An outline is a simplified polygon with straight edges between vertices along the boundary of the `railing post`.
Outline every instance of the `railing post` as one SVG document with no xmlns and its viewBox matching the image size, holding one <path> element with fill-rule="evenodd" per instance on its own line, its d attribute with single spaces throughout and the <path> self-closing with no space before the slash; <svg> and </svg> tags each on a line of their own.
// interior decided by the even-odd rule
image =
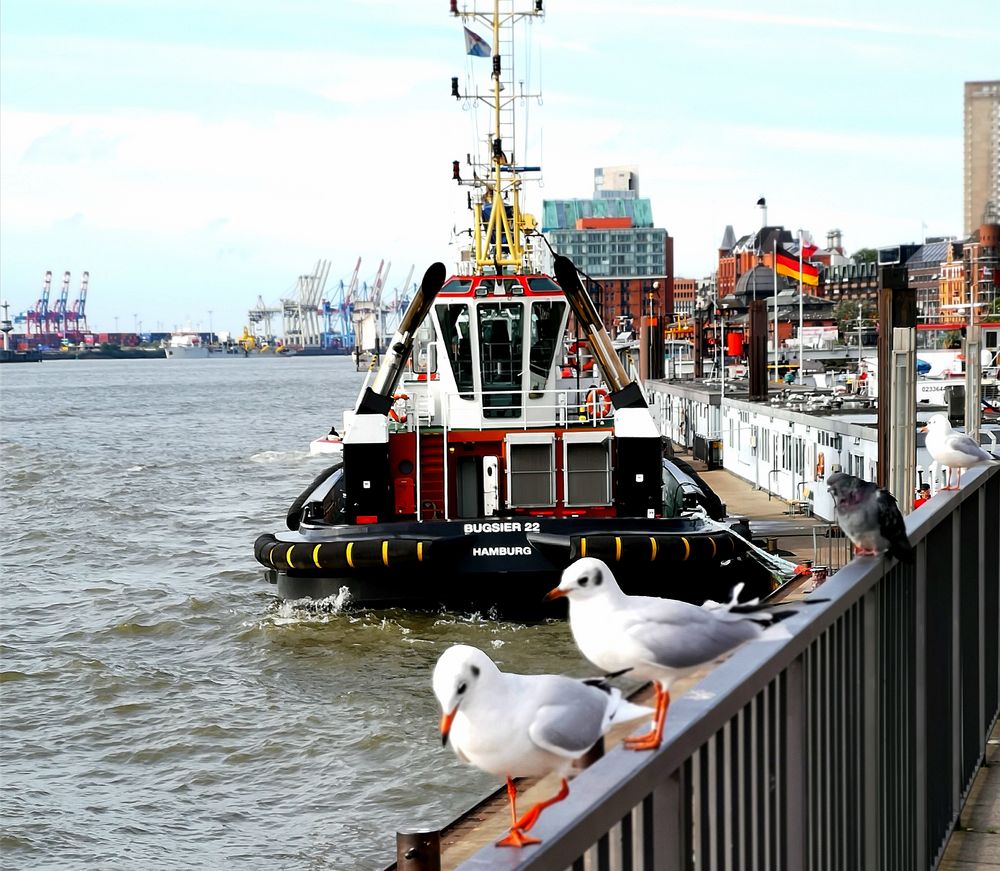
<svg viewBox="0 0 1000 871">
<path fill-rule="evenodd" d="M 929 867 L 928 846 L 928 772 L 927 757 L 928 751 L 926 725 L 927 712 L 926 671 L 927 659 L 927 541 L 918 543 L 914 578 L 915 588 L 914 612 L 915 644 L 914 677 L 915 681 L 914 704 L 915 726 L 914 730 L 915 756 L 914 778 L 916 786 L 914 838 L 914 855 L 916 867 L 922 869 Z"/>
<path fill-rule="evenodd" d="M 951 624 L 953 628 L 951 638 L 951 697 L 950 701 L 951 719 L 951 751 L 950 758 L 951 766 L 952 788 L 950 799 L 950 812 L 957 812 L 963 789 L 961 750 L 962 740 L 962 719 L 961 702 L 962 698 L 961 637 L 961 503 L 955 505 L 951 517 L 952 529 L 951 544 L 952 548 L 951 583 Z"/>
<path fill-rule="evenodd" d="M 396 835 L 397 853 L 397 871 L 440 871 L 441 867 L 440 842 L 440 830 L 415 830 L 397 831 Z"/>
<path fill-rule="evenodd" d="M 986 609 L 986 576 L 985 572 L 986 552 L 986 487 L 981 485 L 976 496 L 978 502 L 976 539 L 977 543 L 977 588 L 979 677 L 976 733 L 980 740 L 983 747 L 990 736 L 984 727 L 986 707 L 986 638 L 987 626 L 985 613 Z M 996 633 L 996 624 L 991 629 Z"/>
<path fill-rule="evenodd" d="M 785 777 L 784 825 L 786 849 L 786 868 L 809 868 L 807 849 L 809 840 L 806 831 L 807 826 L 811 828 L 827 822 L 811 819 L 808 804 L 807 763 L 806 759 L 808 712 L 803 655 L 790 662 L 786 672 L 785 725 Z M 817 764 L 818 760 L 813 759 L 810 763 Z"/>
<path fill-rule="evenodd" d="M 687 765 L 682 765 L 657 785 L 652 793 L 653 817 L 652 833 L 647 833 L 652 845 L 652 863 L 636 863 L 637 867 L 653 868 L 657 871 L 687 871 L 691 862 L 691 839 L 689 810 L 691 798 L 688 787 Z"/>
<path fill-rule="evenodd" d="M 862 719 L 863 725 L 862 750 L 864 779 L 862 817 L 863 823 L 862 868 L 881 868 L 881 840 L 879 833 L 883 822 L 880 798 L 881 757 L 880 736 L 880 681 L 882 673 L 880 658 L 880 606 L 876 589 L 871 589 L 862 598 L 863 632 L 863 682 Z"/>
</svg>

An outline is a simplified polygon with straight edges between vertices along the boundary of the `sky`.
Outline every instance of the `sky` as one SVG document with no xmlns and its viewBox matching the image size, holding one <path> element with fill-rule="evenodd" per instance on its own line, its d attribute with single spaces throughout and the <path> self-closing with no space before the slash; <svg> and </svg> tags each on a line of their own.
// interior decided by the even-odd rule
<svg viewBox="0 0 1000 871">
<path fill-rule="evenodd" d="M 372 284 L 381 261 L 390 264 L 386 285 L 391 290 L 438 259 L 453 267 L 452 230 L 470 226 L 464 193 L 451 179 L 451 162 L 476 149 L 474 111 L 450 97 L 450 77 L 486 85 L 490 60 L 466 57 L 462 25 L 440 0 L 6 0 L 0 6 L 0 295 L 19 313 L 38 299 L 44 271 L 54 271 L 54 299 L 64 270 L 72 272 L 71 303 L 84 270 L 91 272 L 87 309 L 91 330 L 200 328 L 240 332 L 258 298 L 273 306 L 322 260 L 330 261 L 327 297 L 359 267 L 359 280 Z M 527 187 L 525 208 L 540 215 L 543 198 L 591 197 L 594 167 L 635 164 L 656 224 L 674 236 L 676 275 L 695 279 L 712 273 L 726 224 L 740 236 L 761 226 L 760 196 L 767 198 L 769 223 L 808 230 L 822 244 L 829 229 L 840 228 L 847 251 L 962 233 L 963 82 L 1000 78 L 1000 1 L 843 0 L 834 8 L 778 0 L 758 5 L 739 0 L 545 0 L 545 17 L 528 28 L 532 50 L 523 65 L 534 99 L 519 132 L 526 143 L 519 160 L 542 164 L 541 182 Z"/>
</svg>

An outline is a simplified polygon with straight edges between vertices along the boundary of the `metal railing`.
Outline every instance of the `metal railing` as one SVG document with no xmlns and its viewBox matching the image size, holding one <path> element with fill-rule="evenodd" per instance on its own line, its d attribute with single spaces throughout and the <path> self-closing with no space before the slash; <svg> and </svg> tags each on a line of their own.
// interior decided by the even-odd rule
<svg viewBox="0 0 1000 871">
<path fill-rule="evenodd" d="M 591 387 L 528 391 L 513 387 L 440 394 L 440 415 L 433 414 L 433 402 L 424 395 L 416 393 L 405 402 L 405 422 L 393 425 L 400 429 L 413 430 L 418 426 L 434 425 L 459 428 L 522 430 L 546 426 L 599 428 L 612 425 L 616 413 L 605 388 L 598 395 Z"/>
<path fill-rule="evenodd" d="M 653 754 L 615 749 L 574 779 L 568 799 L 548 809 L 532 831 L 544 843 L 521 850 L 498 849 L 491 844 L 460 865 L 462 871 L 517 869 L 642 869 L 646 871 L 733 869 L 845 869 L 936 869 L 981 760 L 1000 700 L 1000 534 L 1000 467 L 987 467 L 970 474 L 960 492 L 937 494 L 930 508 L 909 516 L 907 527 L 917 555 L 913 566 L 871 557 L 856 559 L 820 587 L 823 598 L 787 621 L 790 640 L 748 643 L 669 708 L 665 744 Z"/>
</svg>

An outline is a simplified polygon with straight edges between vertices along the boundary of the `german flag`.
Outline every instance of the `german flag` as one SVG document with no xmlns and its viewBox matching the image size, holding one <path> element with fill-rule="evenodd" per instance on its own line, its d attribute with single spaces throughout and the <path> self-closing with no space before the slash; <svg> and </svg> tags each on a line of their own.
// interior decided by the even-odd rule
<svg viewBox="0 0 1000 871">
<path fill-rule="evenodd" d="M 775 271 L 780 275 L 793 279 L 797 282 L 800 280 L 799 257 L 779 248 L 776 253 Z M 803 285 L 818 286 L 818 267 L 803 260 L 802 264 L 801 281 Z"/>
</svg>

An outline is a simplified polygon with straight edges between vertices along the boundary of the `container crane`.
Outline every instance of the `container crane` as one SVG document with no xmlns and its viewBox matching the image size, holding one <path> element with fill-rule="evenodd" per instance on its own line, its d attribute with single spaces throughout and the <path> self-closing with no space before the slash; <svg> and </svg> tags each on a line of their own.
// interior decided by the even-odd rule
<svg viewBox="0 0 1000 871">
<path fill-rule="evenodd" d="M 27 311 L 27 332 L 29 336 L 34 332 L 41 335 L 42 331 L 42 325 L 48 318 L 49 308 L 48 310 L 52 275 L 51 270 L 47 270 L 44 275 L 42 294 L 33 307 Z"/>
<path fill-rule="evenodd" d="M 75 332 L 85 332 L 89 331 L 86 316 L 86 303 L 89 278 L 89 271 L 84 271 L 82 275 L 80 288 L 78 297 L 66 315 L 66 319 L 73 322 L 73 328 Z"/>
<path fill-rule="evenodd" d="M 385 261 L 381 260 L 379 264 L 370 293 L 368 293 L 366 284 L 364 297 L 353 302 L 351 316 L 354 332 L 356 353 L 367 352 L 376 354 L 379 350 L 381 320 L 377 298 L 380 291 Z"/>
<path fill-rule="evenodd" d="M 385 270 L 377 277 L 372 293 L 372 298 L 376 320 L 377 344 L 381 347 L 383 337 L 389 334 L 386 328 L 386 315 L 385 306 L 382 301 L 383 296 L 388 277 L 391 267 L 391 261 L 388 261 Z"/>
<path fill-rule="evenodd" d="M 361 256 L 357 261 L 343 299 L 341 310 L 341 319 L 342 331 L 346 338 L 348 345 L 355 344 L 356 340 L 353 330 L 352 310 L 361 262 Z"/>
<path fill-rule="evenodd" d="M 402 292 L 398 286 L 395 290 L 393 301 L 391 307 L 387 305 L 385 310 L 391 314 L 386 319 L 386 325 L 385 334 L 390 335 L 396 333 L 400 319 L 400 309 L 401 305 L 405 308 L 408 303 L 409 296 L 408 292 L 414 269 L 412 264 L 406 278 L 402 285 Z"/>
<path fill-rule="evenodd" d="M 46 332 L 56 332 L 61 331 L 65 333 L 67 320 L 67 305 L 71 273 L 65 270 L 59 297 L 46 317 Z"/>
</svg>

